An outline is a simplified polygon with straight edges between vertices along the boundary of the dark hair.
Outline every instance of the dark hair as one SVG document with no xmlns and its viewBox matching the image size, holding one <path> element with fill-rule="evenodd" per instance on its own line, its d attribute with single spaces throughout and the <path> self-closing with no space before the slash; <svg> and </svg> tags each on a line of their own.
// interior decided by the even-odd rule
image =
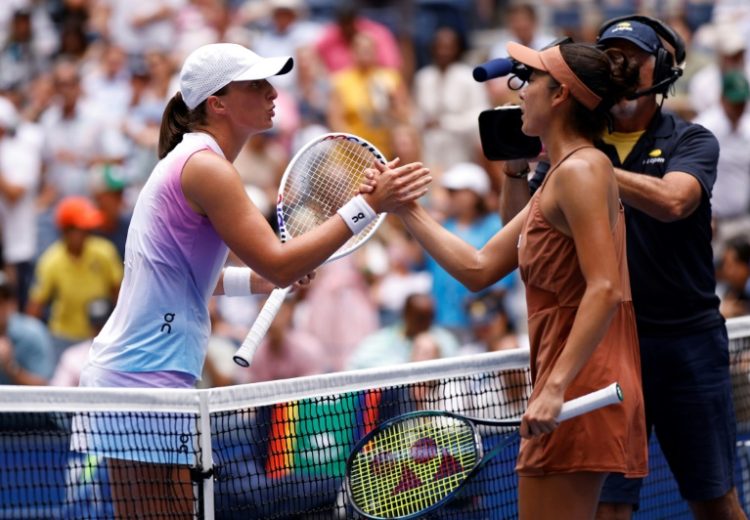
<svg viewBox="0 0 750 520">
<path fill-rule="evenodd" d="M 750 265 L 750 242 L 743 236 L 736 236 L 729 240 L 726 246 L 727 250 L 734 250 L 738 260 L 742 263 Z"/>
<path fill-rule="evenodd" d="M 593 140 L 600 136 L 610 119 L 609 110 L 618 102 L 624 98 L 635 93 L 638 87 L 639 69 L 637 63 L 629 60 L 623 52 L 615 48 L 602 50 L 591 44 L 570 43 L 559 46 L 563 58 L 573 72 L 587 87 L 601 98 L 601 103 L 592 111 L 576 100 L 573 112 L 574 127 L 580 134 Z"/>
<path fill-rule="evenodd" d="M 205 124 L 207 120 L 206 106 L 205 101 L 202 102 L 191 111 L 185 103 L 180 92 L 177 92 L 170 100 L 166 106 L 162 116 L 158 146 L 158 158 L 162 159 L 173 149 L 178 145 L 184 134 L 193 131 L 197 125 Z M 227 85 L 212 95 L 223 95 L 228 88 Z"/>
</svg>

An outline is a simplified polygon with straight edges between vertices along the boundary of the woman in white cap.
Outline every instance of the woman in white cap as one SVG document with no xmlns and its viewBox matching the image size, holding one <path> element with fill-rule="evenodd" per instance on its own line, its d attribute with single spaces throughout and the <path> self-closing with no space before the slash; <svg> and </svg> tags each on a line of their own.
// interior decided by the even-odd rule
<svg viewBox="0 0 750 520">
<path fill-rule="evenodd" d="M 519 518 L 524 519 L 594 519 L 601 486 L 611 471 L 639 478 L 647 473 L 647 446 L 638 343 L 625 254 L 624 214 L 611 161 L 592 144 L 607 123 L 608 111 L 619 100 L 636 91 L 638 70 L 619 50 L 602 51 L 591 45 L 567 43 L 539 51 L 514 43 L 507 44 L 510 57 L 529 68 L 528 83 L 521 92 L 524 134 L 540 136 L 552 165 L 543 184 L 526 207 L 478 250 L 444 229 L 415 202 L 397 210 L 408 229 L 437 262 L 473 291 L 483 289 L 518 267 L 525 284 L 529 320 L 530 360 L 533 389 L 520 429 L 522 440 L 516 468 L 519 476 Z M 625 396 L 623 404 L 603 408 L 559 424 L 557 420 L 563 402 L 609 385 L 618 380 Z M 374 171 L 368 171 L 378 186 L 380 180 Z"/>
<path fill-rule="evenodd" d="M 88 363 L 81 376 L 81 386 L 108 387 L 192 388 L 201 375 L 210 329 L 208 302 L 212 294 L 247 295 L 308 280 L 312 272 L 353 235 L 344 219 L 337 214 L 317 228 L 282 245 L 258 208 L 252 203 L 232 162 L 249 137 L 271 128 L 277 92 L 267 78 L 290 71 L 293 64 L 291 57 L 264 58 L 237 44 L 219 43 L 202 46 L 186 57 L 179 78 L 180 90 L 169 102 L 163 115 L 159 145 L 159 161 L 138 197 L 127 238 L 124 280 L 114 312 L 92 344 Z M 181 429 L 174 418 L 169 420 L 130 416 L 126 422 L 95 420 L 86 434 L 77 436 L 78 449 L 97 452 L 107 457 L 115 513 L 118 518 L 147 518 L 169 510 L 192 517 L 194 505 L 189 466 L 195 465 L 195 450 L 186 448 L 196 435 L 189 424 Z M 374 193 L 358 197 L 357 204 L 368 203 L 375 212 L 383 212 L 425 194 L 429 172 L 418 162 L 397 167 L 397 160 L 387 164 L 388 178 Z M 229 248 L 250 268 L 224 267 Z M 117 440 L 119 432 L 129 437 Z"/>
</svg>

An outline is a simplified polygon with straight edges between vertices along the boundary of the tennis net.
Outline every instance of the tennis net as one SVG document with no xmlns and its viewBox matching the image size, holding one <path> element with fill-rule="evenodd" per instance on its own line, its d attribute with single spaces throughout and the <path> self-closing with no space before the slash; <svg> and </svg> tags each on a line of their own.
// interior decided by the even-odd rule
<svg viewBox="0 0 750 520">
<path fill-rule="evenodd" d="M 115 512 L 137 518 L 312 519 L 355 518 L 344 493 L 345 461 L 353 444 L 378 423 L 396 415 L 418 409 L 441 409 L 479 417 L 508 418 L 520 415 L 529 396 L 528 351 L 516 350 L 389 367 L 208 390 L 82 389 L 0 387 L 0 518 L 49 518 L 102 519 L 115 517 Z M 509 446 L 465 487 L 459 498 L 431 517 L 450 519 L 504 519 L 517 517 L 514 465 L 518 444 Z M 750 496 L 750 451 L 744 440 L 750 437 L 750 318 L 730 320 L 732 372 L 739 429 L 737 480 L 741 497 Z M 684 518 L 688 513 L 655 442 L 651 440 L 651 472 L 643 488 L 641 508 L 635 518 Z M 500 439 L 501 433 L 489 428 L 481 431 L 486 450 Z M 136 510 L 149 492 L 155 494 L 148 511 Z"/>
</svg>

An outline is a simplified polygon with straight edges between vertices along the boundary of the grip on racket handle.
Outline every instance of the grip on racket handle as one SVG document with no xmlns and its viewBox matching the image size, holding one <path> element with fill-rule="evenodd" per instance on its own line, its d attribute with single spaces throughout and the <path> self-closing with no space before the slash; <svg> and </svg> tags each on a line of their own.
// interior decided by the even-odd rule
<svg viewBox="0 0 750 520">
<path fill-rule="evenodd" d="M 290 288 L 276 288 L 271 293 L 257 317 L 244 341 L 233 357 L 235 363 L 243 367 L 249 366 L 258 347 L 279 310 Z"/>
<path fill-rule="evenodd" d="M 571 400 L 563 404 L 561 411 L 558 417 L 558 421 L 563 421 L 608 405 L 615 404 L 619 404 L 623 399 L 622 391 L 618 383 L 615 382 L 606 387 L 586 395 Z"/>
</svg>

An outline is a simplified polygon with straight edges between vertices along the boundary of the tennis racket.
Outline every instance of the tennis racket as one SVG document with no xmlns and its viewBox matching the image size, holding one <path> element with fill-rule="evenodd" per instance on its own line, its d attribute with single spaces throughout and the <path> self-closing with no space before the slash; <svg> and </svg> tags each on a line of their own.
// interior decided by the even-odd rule
<svg viewBox="0 0 750 520">
<path fill-rule="evenodd" d="M 437 509 L 455 497 L 464 484 L 490 460 L 517 438 L 520 419 L 497 420 L 468 417 L 445 411 L 416 411 L 395 417 L 379 425 L 356 444 L 347 460 L 346 473 L 346 487 L 349 501 L 359 514 L 368 519 L 412 519 Z M 558 420 L 563 421 L 608 405 L 620 403 L 623 398 L 619 384 L 614 383 L 607 387 L 564 403 Z M 485 454 L 477 425 L 514 428 L 514 431 Z"/>
<path fill-rule="evenodd" d="M 315 138 L 298 151 L 287 166 L 280 184 L 276 212 L 280 237 L 283 242 L 303 234 L 325 222 L 353 197 L 359 193 L 359 188 L 364 179 L 364 170 L 373 166 L 373 161 L 386 162 L 381 152 L 372 144 L 357 136 L 343 133 L 329 133 Z M 249 366 L 256 351 L 291 287 L 273 289 L 247 336 L 234 356 L 234 361 L 242 367 Z M 385 218 L 385 214 L 380 214 L 378 218 L 357 234 L 353 236 L 325 261 L 327 263 L 350 254 L 366 242 L 376 231 Z"/>
</svg>

